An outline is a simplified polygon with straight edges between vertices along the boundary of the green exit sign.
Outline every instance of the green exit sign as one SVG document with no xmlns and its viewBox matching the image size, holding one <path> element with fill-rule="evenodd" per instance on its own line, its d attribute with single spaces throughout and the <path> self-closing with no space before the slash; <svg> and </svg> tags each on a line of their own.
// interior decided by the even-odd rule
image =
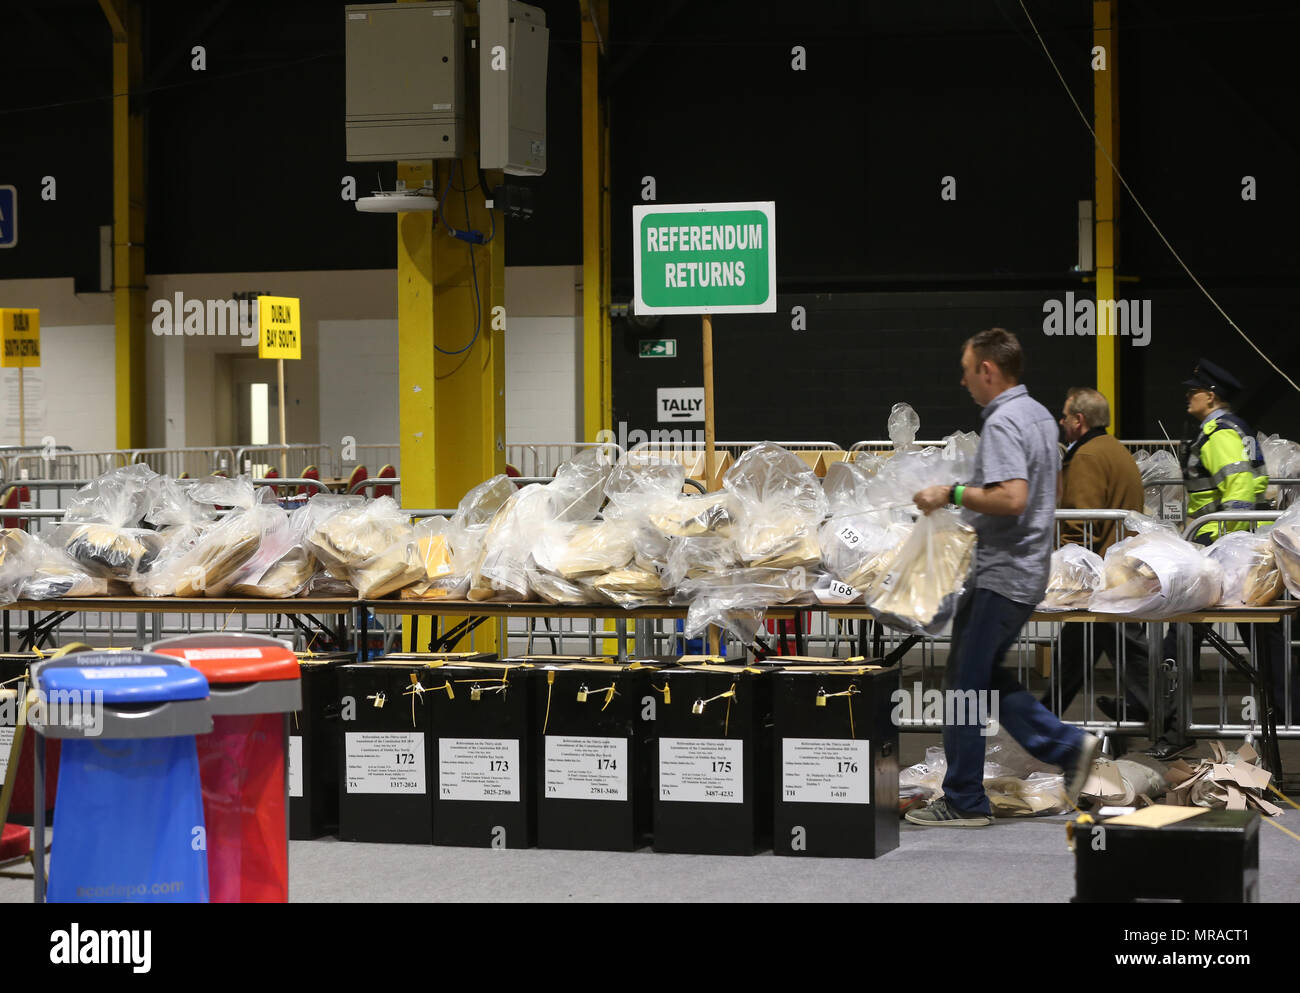
<svg viewBox="0 0 1300 993">
<path fill-rule="evenodd" d="M 775 202 L 702 204 L 640 205 L 633 207 L 635 308 L 637 314 L 776 312 L 775 245 Z"/>
<path fill-rule="evenodd" d="M 639 357 L 646 358 L 675 358 L 677 354 L 677 343 L 675 339 L 639 340 Z"/>
</svg>

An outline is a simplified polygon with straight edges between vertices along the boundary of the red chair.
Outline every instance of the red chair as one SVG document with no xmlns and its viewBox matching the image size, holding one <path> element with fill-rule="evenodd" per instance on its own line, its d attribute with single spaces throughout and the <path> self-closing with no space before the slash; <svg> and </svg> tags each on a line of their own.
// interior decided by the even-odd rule
<svg viewBox="0 0 1300 993">
<path fill-rule="evenodd" d="M 396 468 L 390 464 L 385 464 L 381 469 L 375 478 L 380 479 L 391 479 L 398 478 L 398 474 Z M 387 496 L 394 499 L 394 486 L 381 486 L 375 488 L 374 495 L 376 498 L 380 496 Z"/>
<path fill-rule="evenodd" d="M 368 471 L 365 466 L 357 465 L 349 475 L 344 492 L 350 495 L 353 491 L 353 486 L 368 479 Z"/>
<path fill-rule="evenodd" d="M 318 467 L 313 464 L 306 467 L 302 472 L 300 478 L 320 481 L 320 471 Z M 311 487 L 299 485 L 296 490 L 294 495 L 301 498 L 306 499 L 315 493 L 320 491 L 315 487 Z"/>
<path fill-rule="evenodd" d="M 7 509 L 19 509 L 25 503 L 31 502 L 30 488 L 10 485 L 0 497 L 0 507 Z M 5 518 L 3 524 L 4 528 L 17 528 L 21 526 L 18 518 Z"/>
<path fill-rule="evenodd" d="M 264 479 L 277 479 L 281 478 L 278 469 L 270 466 L 265 473 Z M 283 495 L 283 491 L 281 487 L 277 487 L 273 486 L 272 489 L 278 499 Z"/>
<path fill-rule="evenodd" d="M 511 464 L 507 463 L 505 466 L 505 475 L 509 478 L 517 478 L 522 475 L 518 468 Z M 519 488 L 517 483 L 515 487 Z"/>
</svg>

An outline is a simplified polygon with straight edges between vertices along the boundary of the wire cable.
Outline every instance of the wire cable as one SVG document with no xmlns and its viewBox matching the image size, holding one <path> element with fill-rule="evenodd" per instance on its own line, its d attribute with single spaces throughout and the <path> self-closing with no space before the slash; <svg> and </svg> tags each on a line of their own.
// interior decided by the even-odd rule
<svg viewBox="0 0 1300 993">
<path fill-rule="evenodd" d="M 1019 0 L 1019 4 L 1030 24 L 1049 62 L 1097 147 L 1102 153 L 1121 184 L 1162 242 L 1195 285 L 1224 319 L 1260 357 L 1294 389 L 1300 393 L 1300 386 L 1267 356 L 1226 312 L 1184 261 L 1127 182 L 1111 157 L 1109 150 L 1102 144 L 1060 71 L 1025 4 L 1025 0 Z"/>
</svg>

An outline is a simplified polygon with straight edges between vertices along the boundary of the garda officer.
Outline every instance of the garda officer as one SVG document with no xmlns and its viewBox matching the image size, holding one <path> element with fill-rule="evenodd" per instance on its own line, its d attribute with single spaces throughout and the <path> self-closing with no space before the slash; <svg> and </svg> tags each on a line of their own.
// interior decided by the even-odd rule
<svg viewBox="0 0 1300 993">
<path fill-rule="evenodd" d="M 1243 419 L 1232 411 L 1231 405 L 1242 390 L 1241 383 L 1226 370 L 1204 358 L 1196 364 L 1191 380 L 1186 380 L 1188 412 L 1200 425 L 1190 446 L 1184 469 L 1188 495 L 1188 518 L 1192 519 L 1221 510 L 1254 510 L 1263 498 L 1268 482 L 1263 460 L 1255 436 Z M 1207 545 L 1228 531 L 1248 528 L 1248 522 L 1211 522 L 1196 531 L 1194 541 Z"/>
<path fill-rule="evenodd" d="M 1218 511 L 1255 510 L 1262 502 L 1269 481 L 1256 439 L 1247 423 L 1231 409 L 1243 386 L 1229 371 L 1202 357 L 1184 384 L 1187 388 L 1187 412 L 1198 425 L 1184 462 L 1189 521 Z M 1280 624 L 1238 625 L 1238 632 L 1247 648 L 1253 647 L 1257 667 L 1266 661 L 1272 670 L 1275 705 L 1279 714 L 1284 712 L 1282 687 L 1287 659 Z M 1193 541 L 1208 546 L 1228 531 L 1249 529 L 1249 522 L 1209 522 L 1195 531 Z M 1189 749 L 1188 743 L 1162 739 L 1148 753 L 1166 760 Z M 1163 653 L 1169 665 L 1174 661 L 1177 635 L 1172 624 L 1166 635 Z M 1199 653 L 1206 625 L 1193 625 L 1193 657 Z"/>
</svg>

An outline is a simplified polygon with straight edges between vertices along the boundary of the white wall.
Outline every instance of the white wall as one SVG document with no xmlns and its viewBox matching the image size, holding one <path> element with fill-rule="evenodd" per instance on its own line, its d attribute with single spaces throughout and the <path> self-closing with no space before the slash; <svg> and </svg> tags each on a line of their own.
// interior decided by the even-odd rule
<svg viewBox="0 0 1300 993">
<path fill-rule="evenodd" d="M 175 447 L 232 443 L 219 419 L 218 355 L 249 355 L 237 337 L 154 335 L 152 303 L 180 292 L 187 299 L 226 299 L 235 291 L 262 290 L 303 298 L 303 360 L 285 363 L 290 441 L 335 444 L 346 434 L 363 444 L 386 444 L 398 439 L 396 271 L 361 271 L 152 275 L 148 278 L 146 356 L 147 447 Z M 111 293 L 74 294 L 71 278 L 0 281 L 0 305 L 41 309 L 44 422 L 37 415 L 40 402 L 29 403 L 35 418 L 28 431 L 28 444 L 38 444 L 45 434 L 82 451 L 116 448 L 113 307 Z M 577 439 L 579 340 L 578 266 L 512 267 L 506 270 L 506 442 L 565 442 Z M 0 377 L 0 444 L 17 444 L 16 397 L 7 377 Z M 3 413 L 13 407 L 12 424 Z"/>
<path fill-rule="evenodd" d="M 338 446 L 342 437 L 351 436 L 360 444 L 397 444 L 399 435 L 397 320 L 323 320 L 319 322 L 319 353 L 320 443 Z M 381 466 L 374 465 L 367 468 L 374 474 Z"/>
<path fill-rule="evenodd" d="M 557 442 L 571 442 L 578 439 L 577 387 L 579 307 L 574 289 L 581 269 L 571 266 L 548 267 L 514 267 L 506 270 L 506 440 L 508 444 Z"/>
<path fill-rule="evenodd" d="M 32 389 L 26 390 L 28 419 L 26 437 L 27 445 L 39 445 L 44 436 L 53 436 L 56 444 L 82 448 L 113 448 L 115 440 L 114 328 L 111 293 L 74 294 L 72 278 L 31 280 L 0 280 L 0 307 L 27 307 L 40 309 L 42 368 L 28 371 L 26 377 Z M 16 370 L 5 370 L 0 379 L 0 444 L 19 444 Z"/>
</svg>

